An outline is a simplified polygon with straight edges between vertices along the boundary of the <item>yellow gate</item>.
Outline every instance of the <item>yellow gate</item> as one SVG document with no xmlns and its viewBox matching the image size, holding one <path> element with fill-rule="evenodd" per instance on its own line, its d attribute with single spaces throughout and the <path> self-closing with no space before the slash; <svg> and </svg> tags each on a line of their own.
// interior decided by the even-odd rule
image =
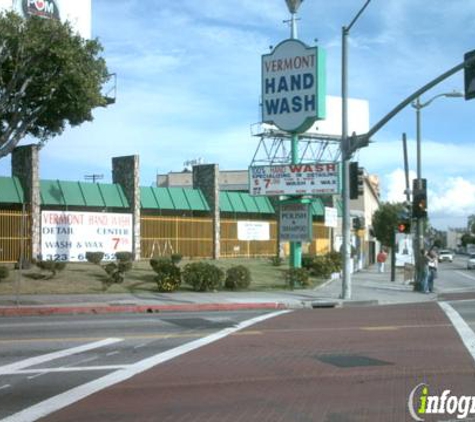
<svg viewBox="0 0 475 422">
<path fill-rule="evenodd" d="M 28 212 L 5 210 L 0 210 L 0 262 L 7 263 L 13 263 L 18 261 L 22 255 L 27 259 L 31 259 L 31 228 L 30 213 Z"/>
<path fill-rule="evenodd" d="M 174 253 L 180 254 L 184 257 L 190 257 L 211 258 L 213 254 L 213 224 L 211 218 L 206 218 L 151 216 L 141 216 L 141 257 L 149 259 L 154 256 L 169 256 Z"/>
</svg>

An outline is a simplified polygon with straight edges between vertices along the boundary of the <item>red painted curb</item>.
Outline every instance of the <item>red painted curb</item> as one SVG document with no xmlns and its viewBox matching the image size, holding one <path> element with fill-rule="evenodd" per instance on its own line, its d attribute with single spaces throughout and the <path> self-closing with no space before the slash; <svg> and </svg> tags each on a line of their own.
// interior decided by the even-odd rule
<svg viewBox="0 0 475 422">
<path fill-rule="evenodd" d="M 168 305 L 113 305 L 109 306 L 105 305 L 93 306 L 36 306 L 0 307 L 0 316 L 34 316 L 47 315 L 70 314 L 100 314 L 123 313 L 148 313 L 171 312 L 188 312 L 211 311 L 225 311 L 246 310 L 269 309 L 285 309 L 287 308 L 283 303 L 269 302 L 263 303 L 218 303 L 196 304 Z"/>
</svg>

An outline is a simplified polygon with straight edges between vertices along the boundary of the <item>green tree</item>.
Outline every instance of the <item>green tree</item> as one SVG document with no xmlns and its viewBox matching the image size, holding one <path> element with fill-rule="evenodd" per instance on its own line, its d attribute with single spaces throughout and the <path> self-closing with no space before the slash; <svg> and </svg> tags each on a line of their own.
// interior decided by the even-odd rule
<svg viewBox="0 0 475 422">
<path fill-rule="evenodd" d="M 472 214 L 468 216 L 467 228 L 469 233 L 471 233 L 475 234 L 475 214 Z"/>
<path fill-rule="evenodd" d="M 85 40 L 74 32 L 68 23 L 62 23 L 56 20 L 33 17 L 25 19 L 12 12 L 0 13 L 0 158 L 9 154 L 27 134 L 39 139 L 40 144 L 44 144 L 47 140 L 62 133 L 67 124 L 75 126 L 92 119 L 92 109 L 107 105 L 107 99 L 100 93 L 104 83 L 110 78 L 104 59 L 99 56 L 103 48 L 97 40 Z"/>
<path fill-rule="evenodd" d="M 389 247 L 392 245 L 393 233 L 397 226 L 399 219 L 399 215 L 403 212 L 404 208 L 403 203 L 391 203 L 387 202 L 382 204 L 374 213 L 372 219 L 372 224 L 375 237 L 380 241 L 382 245 Z"/>
</svg>

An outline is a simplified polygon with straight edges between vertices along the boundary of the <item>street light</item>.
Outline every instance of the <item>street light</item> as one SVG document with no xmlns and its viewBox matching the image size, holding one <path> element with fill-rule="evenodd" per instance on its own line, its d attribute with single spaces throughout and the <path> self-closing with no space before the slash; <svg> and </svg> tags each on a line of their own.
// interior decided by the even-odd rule
<svg viewBox="0 0 475 422">
<path fill-rule="evenodd" d="M 348 71 L 347 48 L 347 39 L 352 27 L 372 0 L 367 0 L 348 26 L 342 26 L 342 130 L 341 147 L 342 201 L 343 214 L 342 229 L 342 259 L 343 263 L 342 274 L 342 299 L 351 299 L 351 247 L 350 208 L 350 201 L 349 188 L 350 184 L 349 177 L 349 162 L 352 154 L 348 137 Z"/>
<path fill-rule="evenodd" d="M 417 188 L 419 191 L 423 188 L 422 184 L 421 165 L 421 109 L 422 109 L 428 106 L 436 99 L 441 97 L 456 98 L 465 96 L 462 92 L 453 90 L 452 92 L 438 94 L 422 103 L 419 96 L 410 104 L 416 111 L 416 143 L 417 147 L 416 151 L 417 159 Z M 423 236 L 424 238 L 423 227 L 420 218 L 417 218 L 416 223 L 415 255 L 416 270 L 417 278 L 416 288 L 420 288 L 422 268 L 420 256 L 420 251 L 423 245 Z"/>
</svg>

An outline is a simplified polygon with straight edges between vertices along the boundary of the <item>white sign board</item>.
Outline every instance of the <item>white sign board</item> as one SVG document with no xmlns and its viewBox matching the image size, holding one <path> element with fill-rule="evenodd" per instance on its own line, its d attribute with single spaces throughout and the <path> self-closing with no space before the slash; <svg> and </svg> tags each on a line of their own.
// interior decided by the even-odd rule
<svg viewBox="0 0 475 422">
<path fill-rule="evenodd" d="M 262 56 L 262 122 L 273 123 L 282 130 L 290 132 L 303 133 L 310 127 L 315 120 L 325 118 L 325 58 L 323 50 L 313 47 L 308 47 L 303 43 L 295 39 L 289 39 L 279 44 L 270 54 Z"/>
<path fill-rule="evenodd" d="M 331 195 L 339 193 L 339 166 L 335 163 L 312 163 L 308 164 L 257 166 L 253 166 L 249 168 L 250 195 L 258 196 L 265 195 L 269 196 L 278 195 L 320 195 L 327 194 Z"/>
<path fill-rule="evenodd" d="M 293 203 L 291 204 L 282 204 L 280 208 L 280 241 L 303 242 L 310 242 L 312 239 L 312 221 L 310 212 L 310 208 L 308 204 Z"/>
<path fill-rule="evenodd" d="M 237 221 L 238 235 L 238 240 L 243 241 L 266 241 L 270 240 L 270 225 L 268 222 L 248 221 Z"/>
<path fill-rule="evenodd" d="M 79 0 L 75 1 L 71 0 L 0 0 L 0 12 L 4 10 L 13 10 L 22 16 L 28 17 L 34 15 L 48 18 L 59 19 L 64 22 L 68 21 L 75 30 L 84 38 L 91 38 L 91 0 Z"/>
<path fill-rule="evenodd" d="M 325 218 L 324 225 L 327 227 L 337 228 L 338 216 L 337 209 L 335 208 L 329 207 L 325 207 L 324 210 L 325 213 L 324 218 Z"/>
<path fill-rule="evenodd" d="M 122 251 L 132 252 L 132 214 L 78 212 L 56 211 L 42 211 L 41 216 L 41 251 L 42 259 L 76 262 L 86 260 L 86 252 L 104 252 L 104 260 L 115 260 L 115 252 Z"/>
</svg>

